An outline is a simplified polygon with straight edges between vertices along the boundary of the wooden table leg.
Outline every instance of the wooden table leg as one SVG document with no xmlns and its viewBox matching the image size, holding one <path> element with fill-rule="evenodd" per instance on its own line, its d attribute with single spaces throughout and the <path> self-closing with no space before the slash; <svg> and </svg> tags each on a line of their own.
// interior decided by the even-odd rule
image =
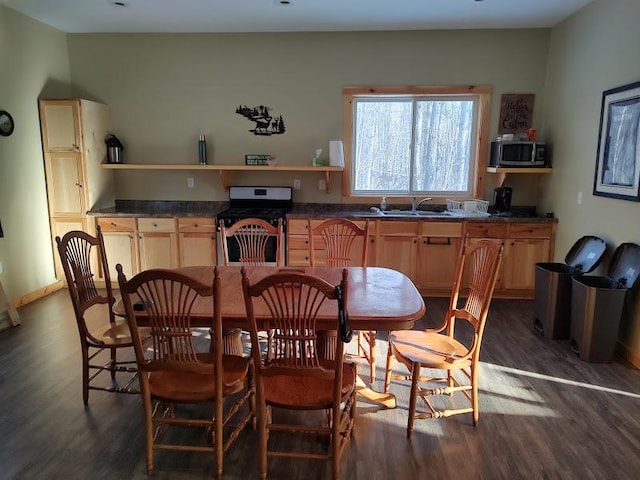
<svg viewBox="0 0 640 480">
<path fill-rule="evenodd" d="M 396 408 L 396 398 L 393 394 L 377 392 L 358 375 L 356 377 L 356 389 L 358 394 L 371 403 L 377 404 L 389 409 Z M 325 352 L 331 352 L 335 351 L 335 342 L 339 341 L 336 331 L 318 331 L 318 343 L 319 357 L 324 358 Z"/>
</svg>

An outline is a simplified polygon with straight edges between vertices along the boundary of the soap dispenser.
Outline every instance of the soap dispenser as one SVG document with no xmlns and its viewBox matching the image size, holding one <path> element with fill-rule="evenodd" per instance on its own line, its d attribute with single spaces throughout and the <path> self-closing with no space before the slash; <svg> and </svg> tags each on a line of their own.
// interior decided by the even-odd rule
<svg viewBox="0 0 640 480">
<path fill-rule="evenodd" d="M 386 197 L 383 196 L 380 203 L 380 209 L 381 211 L 385 211 L 387 207 Z"/>
</svg>

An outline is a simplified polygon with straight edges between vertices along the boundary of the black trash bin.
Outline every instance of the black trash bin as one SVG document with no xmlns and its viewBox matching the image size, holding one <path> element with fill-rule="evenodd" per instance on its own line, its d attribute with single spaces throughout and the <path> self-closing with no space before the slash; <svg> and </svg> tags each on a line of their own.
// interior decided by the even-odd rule
<svg viewBox="0 0 640 480">
<path fill-rule="evenodd" d="M 534 323 L 534 329 L 542 333 L 545 338 L 556 339 L 570 339 L 570 317 L 572 285 L 571 280 L 572 276 L 591 272 L 601 261 L 606 250 L 606 243 L 598 237 L 592 236 L 584 236 L 575 243 L 565 257 L 566 264 L 558 263 L 537 263 L 535 272 Z"/>
<path fill-rule="evenodd" d="M 612 360 L 618 335 L 619 326 L 623 311 L 627 291 L 634 286 L 640 274 L 640 246 L 633 243 L 623 243 L 615 251 L 608 268 L 608 277 L 594 276 L 577 276 L 572 279 L 571 336 L 570 343 L 572 350 L 578 354 L 581 360 L 599 363 L 606 363 Z"/>
</svg>

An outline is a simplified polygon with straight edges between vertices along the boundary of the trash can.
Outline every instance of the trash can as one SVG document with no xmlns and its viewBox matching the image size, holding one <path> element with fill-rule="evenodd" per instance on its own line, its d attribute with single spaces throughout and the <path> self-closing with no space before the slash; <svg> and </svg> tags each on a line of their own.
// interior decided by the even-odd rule
<svg viewBox="0 0 640 480">
<path fill-rule="evenodd" d="M 615 251 L 608 268 L 608 277 L 594 276 L 575 276 L 572 280 L 571 333 L 570 345 L 572 350 L 578 354 L 581 360 L 599 363 L 606 363 L 612 360 L 627 291 L 634 286 L 640 274 L 640 246 L 633 243 L 623 243 Z"/>
<path fill-rule="evenodd" d="M 122 154 L 123 148 L 122 144 L 119 140 L 115 135 L 109 135 L 105 140 L 106 145 L 107 149 L 107 159 L 108 163 L 123 163 Z"/>
<path fill-rule="evenodd" d="M 584 236 L 575 243 L 565 257 L 566 264 L 558 263 L 537 263 L 535 272 L 534 321 L 534 329 L 542 333 L 545 338 L 569 340 L 570 335 L 570 318 L 572 285 L 571 278 L 575 275 L 580 275 L 593 271 L 601 261 L 606 250 L 606 243 L 600 238 L 593 236 Z"/>
</svg>

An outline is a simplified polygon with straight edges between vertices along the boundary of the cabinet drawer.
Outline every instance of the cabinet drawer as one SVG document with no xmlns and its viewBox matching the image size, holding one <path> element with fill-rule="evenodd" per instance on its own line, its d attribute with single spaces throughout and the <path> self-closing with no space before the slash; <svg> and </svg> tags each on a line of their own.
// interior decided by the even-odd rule
<svg viewBox="0 0 640 480">
<path fill-rule="evenodd" d="M 131 232 L 135 231 L 135 217 L 101 217 L 97 219 L 97 223 L 100 227 L 103 232 Z"/>
<path fill-rule="evenodd" d="M 471 238 L 506 238 L 507 230 L 507 224 L 485 223 L 468 222 L 466 226 L 466 231 Z"/>
<path fill-rule="evenodd" d="M 461 237 L 462 233 L 462 222 L 434 222 L 429 221 L 425 222 L 422 222 L 421 227 L 420 234 L 424 236 L 437 237 Z"/>
<path fill-rule="evenodd" d="M 138 218 L 138 228 L 140 232 L 176 232 L 176 223 L 174 218 Z"/>
<path fill-rule="evenodd" d="M 178 220 L 178 232 L 215 232 L 216 230 L 215 217 L 179 217 Z"/>
<path fill-rule="evenodd" d="M 295 219 L 293 220 L 289 220 L 287 227 L 287 233 L 294 235 L 307 235 L 307 219 Z M 322 223 L 322 220 L 312 220 L 312 228 Z"/>
<path fill-rule="evenodd" d="M 305 251 L 307 254 L 309 250 L 308 236 L 298 235 L 289 235 L 287 247 L 290 250 L 300 250 Z"/>
<path fill-rule="evenodd" d="M 551 238 L 553 226 L 552 224 L 521 224 L 515 223 L 510 225 L 509 230 L 509 238 Z"/>
</svg>

